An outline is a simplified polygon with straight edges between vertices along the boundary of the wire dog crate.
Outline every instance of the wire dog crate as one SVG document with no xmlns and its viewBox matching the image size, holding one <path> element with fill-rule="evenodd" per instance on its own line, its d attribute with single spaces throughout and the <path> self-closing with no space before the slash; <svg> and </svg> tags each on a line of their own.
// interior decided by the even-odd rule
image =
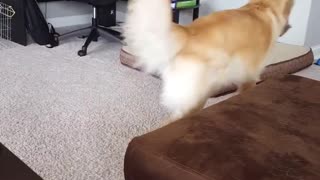
<svg viewBox="0 0 320 180">
<path fill-rule="evenodd" d="M 6 4 L 2 2 L 0 2 L 0 38 L 7 39 L 7 40 L 11 40 L 12 32 L 12 19 L 15 14 L 15 12 L 12 6 Z"/>
</svg>

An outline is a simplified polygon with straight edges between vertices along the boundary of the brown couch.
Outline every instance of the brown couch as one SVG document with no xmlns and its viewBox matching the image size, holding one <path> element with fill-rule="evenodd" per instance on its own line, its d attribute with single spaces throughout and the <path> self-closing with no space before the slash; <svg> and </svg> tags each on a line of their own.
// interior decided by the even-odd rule
<svg viewBox="0 0 320 180">
<path fill-rule="evenodd" d="M 21 160 L 15 155 L 7 148 L 1 143 L 0 144 L 0 180 L 44 180 L 38 175 L 29 167 Z"/>
<path fill-rule="evenodd" d="M 174 123 L 139 137 L 134 138 L 129 144 L 125 157 L 124 171 L 126 180 L 320 180 L 320 83 L 313 80 L 291 75 L 280 78 L 268 79 L 253 89 L 218 104 L 205 109 L 192 117 L 180 120 Z"/>
</svg>

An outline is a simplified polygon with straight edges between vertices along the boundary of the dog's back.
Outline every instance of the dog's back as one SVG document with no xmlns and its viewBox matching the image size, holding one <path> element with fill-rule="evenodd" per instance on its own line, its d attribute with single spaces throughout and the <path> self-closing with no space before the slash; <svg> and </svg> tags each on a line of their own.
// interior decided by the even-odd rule
<svg viewBox="0 0 320 180">
<path fill-rule="evenodd" d="M 268 10 L 259 9 L 259 11 L 253 8 L 246 7 L 240 9 L 224 11 L 213 14 L 197 20 L 185 28 L 186 28 L 187 35 L 183 41 L 180 41 L 182 49 L 178 52 L 177 56 L 183 56 L 184 58 L 187 56 L 192 56 L 197 61 L 201 61 L 215 67 L 213 69 L 219 69 L 223 68 L 237 60 L 242 61 L 249 68 L 245 71 L 255 71 L 262 68 L 265 59 L 264 57 L 276 39 L 277 33 L 274 29 L 270 17 L 266 16 L 267 12 L 260 13 Z"/>
</svg>

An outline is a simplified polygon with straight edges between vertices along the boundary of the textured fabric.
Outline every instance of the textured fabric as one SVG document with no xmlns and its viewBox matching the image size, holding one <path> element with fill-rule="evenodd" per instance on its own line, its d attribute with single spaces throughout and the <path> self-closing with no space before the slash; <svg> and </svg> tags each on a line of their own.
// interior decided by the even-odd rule
<svg viewBox="0 0 320 180">
<path fill-rule="evenodd" d="M 8 149 L 2 144 L 0 142 L 0 179 L 3 180 L 42 180 L 42 178 L 40 177 L 35 173 L 24 163 L 18 158 Z"/>
<path fill-rule="evenodd" d="M 269 65 L 279 63 L 286 61 L 291 60 L 304 55 L 308 53 L 311 49 L 310 47 L 301 46 L 288 44 L 282 43 L 276 43 L 267 57 L 268 66 Z"/>
<path fill-rule="evenodd" d="M 269 79 L 255 88 L 218 104 L 205 109 L 192 117 L 180 120 L 170 125 L 133 139 L 128 147 L 125 160 L 125 172 L 126 180 L 228 180 L 320 180 L 320 121 L 319 117 L 320 105 L 320 82 L 296 76 L 289 75 L 279 79 Z"/>
<path fill-rule="evenodd" d="M 80 39 L 75 35 L 62 38 L 59 46 L 51 49 L 35 44 L 31 44 L 25 47 L 11 43 L 0 39 L 0 141 L 18 157 L 45 180 L 123 180 L 123 164 L 124 154 L 129 141 L 135 136 L 143 134 L 160 126 L 162 120 L 167 114 L 166 110 L 160 106 L 158 98 L 160 91 L 160 81 L 154 77 L 123 67 L 119 62 L 119 55 L 121 44 L 112 39 L 100 38 L 98 42 L 93 42 L 88 50 L 88 55 L 84 57 L 78 57 L 77 52 L 83 44 L 83 39 Z"/>
</svg>

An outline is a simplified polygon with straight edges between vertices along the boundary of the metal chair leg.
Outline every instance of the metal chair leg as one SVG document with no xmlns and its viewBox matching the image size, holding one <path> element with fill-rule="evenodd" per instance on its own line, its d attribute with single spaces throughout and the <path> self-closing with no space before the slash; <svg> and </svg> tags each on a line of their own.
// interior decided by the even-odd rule
<svg viewBox="0 0 320 180">
<path fill-rule="evenodd" d="M 78 55 L 82 57 L 83 56 L 87 55 L 87 51 L 88 47 L 92 41 L 97 41 L 99 36 L 98 28 L 97 13 L 97 8 L 95 7 L 93 7 L 93 13 L 92 24 L 91 31 L 85 43 L 82 47 L 82 49 L 78 51 Z"/>
<path fill-rule="evenodd" d="M 93 40 L 98 38 L 98 32 L 97 28 L 93 28 L 90 33 L 85 43 L 82 47 L 82 49 L 78 51 L 78 55 L 82 57 L 83 56 L 87 55 L 87 49 L 90 44 Z"/>
</svg>

